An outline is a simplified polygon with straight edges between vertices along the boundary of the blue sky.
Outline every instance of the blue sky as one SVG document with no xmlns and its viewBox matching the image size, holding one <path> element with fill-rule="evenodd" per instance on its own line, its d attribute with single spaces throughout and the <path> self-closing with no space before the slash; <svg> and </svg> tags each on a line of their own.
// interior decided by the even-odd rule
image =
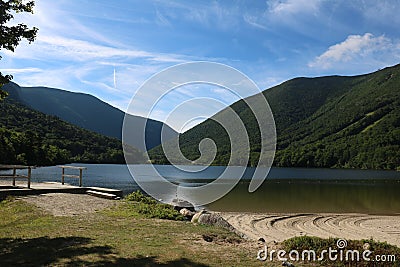
<svg viewBox="0 0 400 267">
<path fill-rule="evenodd" d="M 1 51 L 0 72 L 14 74 L 14 81 L 23 86 L 44 86 L 60 88 L 71 91 L 89 93 L 125 111 L 131 98 L 142 83 L 164 68 L 190 61 L 212 61 L 229 65 L 244 73 L 256 83 L 262 90 L 299 76 L 350 75 L 366 73 L 400 62 L 400 1 L 368 1 L 364 0 L 344 1 L 305 0 L 233 1 L 185 1 L 87 0 L 37 0 L 34 15 L 17 15 L 14 23 L 23 22 L 39 28 L 37 40 L 29 46 L 25 41 L 13 52 Z M 190 86 L 181 88 L 165 98 L 150 116 L 164 121 L 174 108 L 177 100 L 185 101 L 198 97 L 209 97 L 227 105 L 237 100 L 236 96 L 220 88 Z M 192 126 L 222 108 L 219 104 L 191 110 L 193 119 L 199 113 L 203 117 L 188 125 Z M 173 127 L 181 131 L 183 123 L 179 117 L 168 120 Z M 138 115 L 143 115 L 139 109 L 132 112 Z"/>
</svg>

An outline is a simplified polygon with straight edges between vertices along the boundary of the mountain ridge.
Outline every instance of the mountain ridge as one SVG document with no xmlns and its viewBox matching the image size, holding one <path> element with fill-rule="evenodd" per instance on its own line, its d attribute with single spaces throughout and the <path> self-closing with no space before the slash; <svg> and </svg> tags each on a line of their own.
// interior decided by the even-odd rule
<svg viewBox="0 0 400 267">
<path fill-rule="evenodd" d="M 400 167 L 400 64 L 368 74 L 353 76 L 331 76 L 308 78 L 295 78 L 273 87 L 262 92 L 268 101 L 274 115 L 277 133 L 277 148 L 274 165 L 284 167 L 330 167 L 385 169 L 394 169 Z M 180 136 L 180 142 L 182 153 L 189 159 L 193 161 L 199 157 L 198 144 L 204 138 L 210 138 L 214 140 L 218 148 L 218 152 L 213 164 L 218 165 L 227 165 L 231 148 L 226 135 L 222 127 L 213 122 L 211 118 L 189 130 Z M 249 165 L 257 165 L 260 149 L 260 133 L 254 116 L 243 100 L 239 100 L 230 106 L 239 116 L 244 123 L 249 134 L 250 144 L 250 160 Z M 168 164 L 160 146 L 149 151 L 154 163 Z M 212 117 L 223 116 L 223 110 Z"/>
<path fill-rule="evenodd" d="M 43 166 L 70 163 L 74 162 L 91 163 L 108 163 L 125 164 L 124 155 L 122 149 L 122 144 L 119 140 L 86 130 L 61 120 L 57 117 L 48 115 L 29 108 L 11 98 L 0 101 L 0 164 L 12 164 L 35 165 Z M 145 162 L 142 152 L 132 147 L 125 146 L 126 150 L 136 163 L 143 163 Z"/>
<path fill-rule="evenodd" d="M 33 109 L 44 113 L 50 115 L 56 116 L 63 120 L 85 129 L 99 133 L 103 135 L 116 138 L 122 140 L 122 124 L 126 113 L 94 96 L 89 94 L 73 92 L 57 88 L 39 87 L 21 87 L 14 83 L 9 83 L 2 88 L 9 93 L 9 97 Z M 132 145 L 144 151 L 161 144 L 161 130 L 164 126 L 164 132 L 166 140 L 178 136 L 177 132 L 167 125 L 158 121 L 137 116 L 127 114 L 127 118 L 133 124 L 143 129 L 146 122 L 146 133 L 132 132 L 134 143 Z M 146 140 L 146 147 L 143 142 L 145 134 Z"/>
</svg>

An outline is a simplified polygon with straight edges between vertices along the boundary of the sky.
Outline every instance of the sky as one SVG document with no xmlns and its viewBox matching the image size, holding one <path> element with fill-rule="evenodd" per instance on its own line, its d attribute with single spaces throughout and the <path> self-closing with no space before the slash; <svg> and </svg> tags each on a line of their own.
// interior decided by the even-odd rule
<svg viewBox="0 0 400 267">
<path fill-rule="evenodd" d="M 22 22 L 39 28 L 37 39 L 32 45 L 23 41 L 14 53 L 1 49 L 0 71 L 4 74 L 12 74 L 15 82 L 22 86 L 44 86 L 91 94 L 125 112 L 132 98 L 144 82 L 166 68 L 187 62 L 206 61 L 221 63 L 232 67 L 246 75 L 262 90 L 266 89 L 295 77 L 312 77 L 328 75 L 354 75 L 368 73 L 400 62 L 400 1 L 370 1 L 366 0 L 340 1 L 311 0 L 219 1 L 96 0 L 37 0 L 33 14 L 16 14 L 13 24 Z M 175 129 L 182 132 L 240 98 L 228 90 L 214 85 L 188 85 L 176 88 L 157 104 L 150 115 L 139 108 L 128 110 L 136 115 L 146 116 L 169 123 Z M 195 98 L 201 99 L 196 108 L 187 108 L 184 112 L 172 112 L 184 101 L 192 105 Z M 211 98 L 210 105 L 204 104 L 204 98 Z M 153 94 L 151 89 L 140 95 Z"/>
</svg>

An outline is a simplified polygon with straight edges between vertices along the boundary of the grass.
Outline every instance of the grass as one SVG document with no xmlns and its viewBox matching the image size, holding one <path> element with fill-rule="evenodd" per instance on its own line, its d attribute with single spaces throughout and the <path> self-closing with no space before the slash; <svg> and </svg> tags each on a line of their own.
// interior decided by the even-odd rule
<svg viewBox="0 0 400 267">
<path fill-rule="evenodd" d="M 125 200 L 129 202 L 129 205 L 125 205 L 128 213 L 142 215 L 148 218 L 155 218 L 162 219 L 175 220 L 182 221 L 186 218 L 182 215 L 170 205 L 163 204 L 157 201 L 153 198 L 145 195 L 139 191 L 136 191 L 126 196 Z"/>
<path fill-rule="evenodd" d="M 130 201 L 121 201 L 119 205 L 111 209 L 89 215 L 69 217 L 55 217 L 45 213 L 35 207 L 20 200 L 7 200 L 0 203 L 0 213 L 2 217 L 0 221 L 0 266 L 14 265 L 31 266 L 107 266 L 111 265 L 128 266 L 250 266 L 257 264 L 255 256 L 256 251 L 234 234 L 222 229 L 208 226 L 194 225 L 186 221 L 151 219 L 137 212 Z M 205 241 L 203 236 L 212 237 L 212 242 Z"/>
<path fill-rule="evenodd" d="M 334 261 L 334 266 L 384 266 L 400 266 L 399 260 L 400 258 L 400 248 L 390 245 L 385 242 L 378 242 L 372 239 L 366 239 L 362 240 L 348 240 L 344 250 L 343 259 L 345 259 L 346 251 L 351 250 L 356 250 L 360 252 L 360 262 L 348 261 Z M 281 247 L 286 251 L 298 250 L 300 253 L 305 250 L 313 250 L 316 252 L 317 258 L 321 255 L 322 250 L 326 250 L 330 248 L 338 250 L 337 245 L 338 238 L 334 238 L 324 239 L 316 237 L 304 236 L 294 237 L 283 242 Z M 374 255 L 383 255 L 391 257 L 391 254 L 395 256 L 396 261 L 383 263 L 372 262 Z M 362 254 L 366 248 L 372 252 L 370 257 L 371 262 L 364 261 L 362 258 Z M 324 266 L 332 266 L 333 262 L 328 259 L 328 254 L 325 254 L 324 259 L 326 259 L 319 263 Z"/>
<path fill-rule="evenodd" d="M 54 217 L 21 200 L 10 199 L 0 202 L 0 262 L 0 266 L 108 266 L 112 265 L 123 266 L 281 266 L 281 262 L 261 262 L 256 259 L 257 251 L 263 247 L 260 243 L 241 239 L 236 235 L 224 229 L 210 226 L 195 225 L 187 221 L 166 220 L 150 218 L 152 213 L 159 215 L 165 212 L 153 212 L 148 209 L 166 209 L 171 212 L 170 208 L 137 194 L 129 197 L 112 208 L 88 215 L 79 215 L 71 217 Z M 279 244 L 284 250 L 297 249 L 313 249 L 319 250 L 336 244 L 336 239 L 322 239 L 311 237 L 296 237 Z M 387 254 L 399 253 L 399 248 L 370 240 L 365 241 L 349 241 L 349 247 L 360 247 L 364 242 L 368 242 L 376 253 Z M 307 262 L 298 262 L 294 266 L 320 266 Z M 147 212 L 141 213 L 140 204 L 147 204 Z M 332 266 L 325 262 L 321 263 L 326 266 Z"/>
</svg>

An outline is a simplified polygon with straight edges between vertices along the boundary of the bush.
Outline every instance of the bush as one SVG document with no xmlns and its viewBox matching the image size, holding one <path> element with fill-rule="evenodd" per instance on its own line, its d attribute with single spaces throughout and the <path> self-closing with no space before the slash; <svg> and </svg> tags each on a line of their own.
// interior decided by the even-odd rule
<svg viewBox="0 0 400 267">
<path fill-rule="evenodd" d="M 130 194 L 125 197 L 125 200 L 129 201 L 133 201 L 148 204 L 157 204 L 158 202 L 153 198 L 149 196 L 144 195 L 141 191 L 138 190 Z"/>
<path fill-rule="evenodd" d="M 153 198 L 146 196 L 138 190 L 138 191 L 132 193 L 126 196 L 125 200 L 129 202 L 133 202 L 132 205 L 134 211 L 145 216 L 145 217 L 152 218 L 164 219 L 173 220 L 180 220 L 180 221 L 185 219 L 185 217 L 177 211 L 170 205 L 164 204 L 157 201 Z"/>
</svg>

